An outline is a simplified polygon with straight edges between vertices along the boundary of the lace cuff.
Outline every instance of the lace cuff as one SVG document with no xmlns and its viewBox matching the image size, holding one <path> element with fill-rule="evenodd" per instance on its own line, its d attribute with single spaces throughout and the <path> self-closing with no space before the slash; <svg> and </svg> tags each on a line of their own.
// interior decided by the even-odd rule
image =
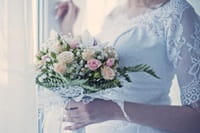
<svg viewBox="0 0 200 133">
<path fill-rule="evenodd" d="M 200 88 L 199 90 L 200 86 L 200 81 L 196 80 L 193 80 L 191 83 L 186 86 L 180 87 L 182 88 L 181 91 L 182 96 L 181 94 L 181 100 L 183 105 L 189 105 L 198 101 L 199 99 L 200 101 Z"/>
<path fill-rule="evenodd" d="M 189 105 L 185 105 L 191 108 L 197 112 L 200 113 L 200 101 L 193 103 Z"/>
</svg>

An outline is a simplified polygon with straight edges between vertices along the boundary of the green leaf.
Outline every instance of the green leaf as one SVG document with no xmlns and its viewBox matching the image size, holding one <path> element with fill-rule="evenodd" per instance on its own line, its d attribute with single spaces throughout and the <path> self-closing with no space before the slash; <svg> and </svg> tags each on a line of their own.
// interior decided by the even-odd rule
<svg viewBox="0 0 200 133">
<path fill-rule="evenodd" d="M 39 51 L 39 54 L 42 56 L 46 55 L 46 52 L 43 51 Z"/>
<path fill-rule="evenodd" d="M 140 64 L 132 67 L 131 65 L 130 67 L 118 68 L 120 74 L 123 76 L 128 77 L 124 75 L 126 74 L 124 73 L 129 72 L 144 72 L 149 74 L 154 77 L 158 79 L 160 79 L 160 78 L 152 68 L 146 64 Z"/>
<path fill-rule="evenodd" d="M 48 72 L 48 69 L 44 68 L 40 71 L 42 71 L 44 73 Z"/>
<path fill-rule="evenodd" d="M 39 56 L 37 56 L 35 57 L 39 60 L 41 60 L 43 59 Z"/>
<path fill-rule="evenodd" d="M 56 59 L 57 56 L 56 53 L 52 52 L 50 54 L 52 58 Z"/>
<path fill-rule="evenodd" d="M 93 76 L 93 77 L 97 79 L 101 77 L 101 76 L 100 72 L 95 72 Z"/>
<path fill-rule="evenodd" d="M 63 47 L 64 51 L 69 51 L 70 50 L 70 46 L 68 44 L 64 44 Z"/>
</svg>

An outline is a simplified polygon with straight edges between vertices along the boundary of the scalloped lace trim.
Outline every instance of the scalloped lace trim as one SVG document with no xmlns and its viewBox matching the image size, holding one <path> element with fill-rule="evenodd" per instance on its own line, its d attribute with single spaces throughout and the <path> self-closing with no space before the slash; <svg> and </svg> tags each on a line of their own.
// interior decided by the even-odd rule
<svg viewBox="0 0 200 133">
<path fill-rule="evenodd" d="M 182 104 L 185 105 L 189 105 L 198 101 L 199 99 L 200 101 L 200 88 L 199 90 L 200 86 L 200 81 L 198 80 L 193 80 L 192 82 L 185 86 L 181 87 L 182 88 L 181 92 L 182 90 L 182 97 L 181 95 Z"/>
</svg>

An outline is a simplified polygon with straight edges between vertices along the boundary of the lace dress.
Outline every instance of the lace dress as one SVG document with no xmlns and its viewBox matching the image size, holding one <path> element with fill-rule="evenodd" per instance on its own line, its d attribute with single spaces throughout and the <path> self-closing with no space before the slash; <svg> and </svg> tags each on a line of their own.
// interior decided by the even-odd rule
<svg viewBox="0 0 200 133">
<path fill-rule="evenodd" d="M 121 66 L 127 66 L 141 64 L 150 64 L 161 78 L 162 79 L 156 79 L 144 73 L 137 73 L 129 74 L 133 82 L 125 84 L 121 91 L 123 92 L 122 100 L 132 102 L 143 103 L 157 105 L 170 105 L 170 100 L 169 93 L 173 78 L 177 75 L 181 93 L 181 100 L 183 105 L 196 105 L 197 108 L 200 98 L 200 23 L 199 18 L 192 7 L 184 0 L 171 0 L 162 7 L 156 9 L 132 19 L 128 19 L 125 15 L 118 15 L 117 17 L 109 16 L 106 20 L 101 33 L 98 38 L 105 41 L 110 41 L 116 48 L 118 52 Z M 105 122 L 88 126 L 86 133 L 162 133 L 169 132 L 123 121 L 108 121 Z"/>
</svg>

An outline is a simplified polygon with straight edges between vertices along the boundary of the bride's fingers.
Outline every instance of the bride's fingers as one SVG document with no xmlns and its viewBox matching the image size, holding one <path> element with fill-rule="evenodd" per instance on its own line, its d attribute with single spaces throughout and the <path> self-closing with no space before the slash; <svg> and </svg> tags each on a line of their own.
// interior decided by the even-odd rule
<svg viewBox="0 0 200 133">
<path fill-rule="evenodd" d="M 90 122 L 89 116 L 88 118 L 86 115 L 82 115 L 80 116 L 76 116 L 70 117 L 72 116 L 66 117 L 64 117 L 63 121 L 66 122 L 70 122 L 75 123 L 82 122 L 83 123 Z"/>
<path fill-rule="evenodd" d="M 78 110 L 71 110 L 69 111 L 65 111 L 64 114 L 64 121 L 68 121 L 72 122 L 81 120 L 84 119 L 82 120 L 90 118 L 88 113 L 86 112 L 85 112 Z"/>
<path fill-rule="evenodd" d="M 71 102 L 67 105 L 66 104 L 65 110 L 67 111 L 71 110 L 69 111 L 80 110 L 83 108 L 84 108 L 85 105 L 81 102 L 77 102 L 72 100 L 73 101 L 69 101 Z"/>
<path fill-rule="evenodd" d="M 80 111 L 76 109 L 77 110 L 69 110 L 64 112 L 64 115 L 68 117 L 71 116 L 69 117 L 74 117 L 81 116 L 81 112 Z"/>
<path fill-rule="evenodd" d="M 80 116 L 75 116 L 71 117 L 67 116 L 68 117 L 64 117 L 63 120 L 65 122 L 73 122 L 79 120 L 80 120 Z"/>
<path fill-rule="evenodd" d="M 69 107 L 65 107 L 65 111 L 72 111 L 80 109 L 79 108 L 75 106 L 71 106 Z"/>
<path fill-rule="evenodd" d="M 59 9 L 63 9 L 67 7 L 69 2 L 58 2 L 55 7 L 55 10 Z"/>
<path fill-rule="evenodd" d="M 69 9 L 69 2 L 59 2 L 55 7 L 56 13 L 55 14 L 55 18 L 58 19 L 62 19 L 67 13 Z"/>
</svg>

